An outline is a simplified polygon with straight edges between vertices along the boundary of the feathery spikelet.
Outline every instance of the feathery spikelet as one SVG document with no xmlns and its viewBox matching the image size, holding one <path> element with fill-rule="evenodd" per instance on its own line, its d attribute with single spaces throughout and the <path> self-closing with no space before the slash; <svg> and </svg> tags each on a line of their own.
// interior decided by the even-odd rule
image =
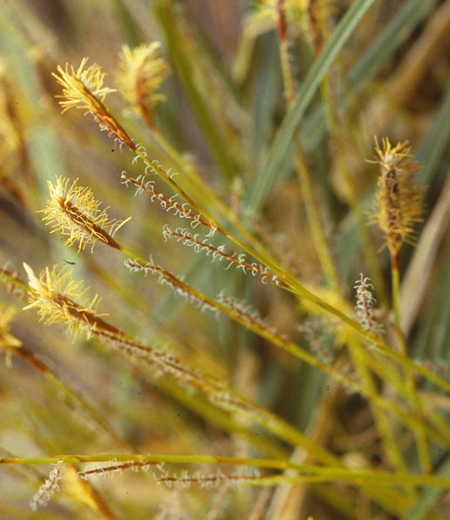
<svg viewBox="0 0 450 520">
<path fill-rule="evenodd" d="M 60 66 L 57 67 L 59 75 L 54 73 L 52 74 L 63 87 L 63 95 L 57 97 L 63 98 L 60 102 L 64 112 L 73 107 L 88 110 L 98 122 L 102 130 L 106 130 L 111 136 L 127 146 L 133 151 L 138 150 L 126 132 L 109 111 L 104 104 L 104 100 L 107 94 L 115 92 L 115 90 L 103 86 L 105 73 L 102 73 L 99 65 L 94 64 L 85 69 L 88 58 L 84 58 L 76 72 L 72 65 L 70 71 L 67 63 L 65 70 Z"/>
<path fill-rule="evenodd" d="M 142 118 L 147 125 L 153 127 L 152 107 L 158 102 L 165 98 L 158 90 L 161 84 L 167 75 L 169 68 L 164 59 L 159 56 L 160 42 L 154 42 L 150 44 L 144 44 L 134 49 L 130 49 L 127 45 L 124 45 L 121 51 L 119 69 L 116 78 L 116 82 L 119 90 L 122 95 Z"/>
<path fill-rule="evenodd" d="M 24 267 L 27 273 L 30 286 L 32 290 L 29 298 L 33 301 L 25 309 L 36 307 L 40 308 L 38 312 L 41 317 L 47 324 L 61 322 L 65 323 L 72 330 L 76 329 L 81 326 L 93 328 L 102 323 L 102 321 L 96 311 L 99 300 L 97 294 L 89 303 L 84 296 L 87 289 L 83 287 L 83 282 L 75 282 L 68 279 L 72 272 L 63 269 L 57 273 L 56 265 L 51 272 L 48 268 L 38 278 L 33 271 L 30 266 L 24 263 Z M 74 300 L 80 300 L 83 303 L 78 303 Z"/>
<path fill-rule="evenodd" d="M 372 294 L 373 286 L 370 282 L 369 278 L 364 278 L 361 273 L 359 278 L 356 282 L 354 286 L 356 290 L 356 303 L 355 310 L 358 320 L 365 329 L 373 332 L 378 335 L 383 332 L 383 328 L 380 323 L 377 322 L 374 315 L 374 308 L 376 304 L 376 301 Z"/>
<path fill-rule="evenodd" d="M 60 489 L 58 482 L 62 476 L 62 469 L 63 461 L 61 460 L 55 465 L 54 469 L 50 473 L 48 478 L 38 491 L 33 497 L 30 503 L 30 507 L 32 511 L 36 511 L 38 507 L 45 506 L 51 498 L 54 493 Z"/>
<path fill-rule="evenodd" d="M 104 228 L 110 226 L 112 235 L 128 220 L 120 221 L 109 219 L 105 209 L 99 210 L 100 201 L 96 201 L 90 188 L 76 186 L 76 179 L 68 188 L 69 180 L 59 176 L 54 185 L 48 180 L 50 198 L 45 209 L 41 211 L 47 215 L 42 219 L 53 225 L 53 232 L 58 230 L 64 235 L 69 236 L 65 243 L 71 245 L 75 242 L 79 242 L 78 251 L 82 250 L 88 244 L 92 244 L 92 251 L 97 239 L 120 251 L 124 250 Z"/>
<path fill-rule="evenodd" d="M 388 247 L 393 258 L 397 256 L 403 242 L 414 244 L 414 224 L 422 220 L 420 216 L 423 210 L 423 205 L 421 201 L 423 190 L 414 184 L 414 180 L 420 165 L 412 160 L 411 150 L 407 141 L 397 144 L 393 149 L 388 139 L 382 139 L 382 149 L 376 139 L 376 151 L 379 157 L 376 162 L 380 164 L 381 175 L 378 180 L 378 187 L 374 215 L 372 221 L 376 223 L 385 234 Z"/>
</svg>

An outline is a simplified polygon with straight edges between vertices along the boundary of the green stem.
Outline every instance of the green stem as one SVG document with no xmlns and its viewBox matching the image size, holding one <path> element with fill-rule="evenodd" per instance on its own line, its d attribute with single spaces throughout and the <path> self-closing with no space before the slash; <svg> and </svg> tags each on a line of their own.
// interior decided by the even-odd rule
<svg viewBox="0 0 450 520">
<path fill-rule="evenodd" d="M 337 157 L 338 168 L 342 176 L 343 184 L 343 191 L 352 213 L 355 217 L 356 226 L 362 245 L 362 254 L 369 268 L 371 277 L 382 305 L 388 307 L 388 301 L 385 283 L 382 275 L 382 271 L 367 229 L 367 220 L 352 178 L 350 174 L 350 170 L 343 136 L 342 125 L 348 125 L 347 119 L 339 117 L 338 113 L 332 102 L 331 87 L 330 77 L 325 76 L 321 89 L 322 97 L 324 101 L 325 113 L 331 137 L 336 144 L 335 148 Z M 349 129 L 346 134 L 351 135 L 351 131 Z"/>
<path fill-rule="evenodd" d="M 300 141 L 296 138 L 295 143 L 295 153 L 297 174 L 304 202 L 308 223 L 311 229 L 313 239 L 315 246 L 324 275 L 328 285 L 333 291 L 339 292 L 339 282 L 337 273 L 335 268 L 335 264 L 326 239 L 321 221 L 309 170 L 302 150 Z M 295 93 L 293 80 L 289 64 L 289 55 L 288 42 L 286 32 L 286 24 L 283 6 L 283 2 L 279 0 L 277 4 L 277 12 L 278 14 L 276 26 L 278 37 L 281 65 L 286 102 L 288 108 L 292 108 L 295 98 Z"/>
<path fill-rule="evenodd" d="M 432 466 L 429 453 L 427 437 L 425 431 L 422 417 L 424 417 L 425 412 L 423 407 L 422 400 L 417 390 L 416 385 L 412 371 L 408 368 L 404 367 L 405 376 L 407 381 L 407 387 L 409 396 L 409 400 L 413 409 L 417 415 L 417 424 L 413 429 L 415 433 L 417 443 L 417 447 L 422 469 L 426 474 L 432 471 Z M 400 328 L 401 324 L 400 307 L 400 284 L 399 261 L 399 252 L 392 255 L 391 265 L 392 275 L 392 302 L 395 324 L 398 338 L 398 342 L 401 354 L 406 358 L 408 354 L 405 339 Z"/>
<path fill-rule="evenodd" d="M 261 477 L 261 485 L 300 482 L 305 478 L 317 478 L 313 481 L 330 482 L 350 482 L 356 485 L 360 483 L 383 485 L 389 488 L 393 486 L 429 486 L 444 489 L 450 489 L 450 478 L 441 476 L 406 473 L 402 472 L 392 473 L 383 471 L 362 469 L 335 468 L 313 465 L 299 464 L 286 460 L 250 458 L 197 455 L 177 455 L 109 454 L 107 455 L 63 455 L 56 457 L 32 458 L 6 457 L 0 458 L 0 464 L 26 464 L 30 465 L 55 464 L 62 460 L 64 464 L 99 463 L 109 463 L 113 461 L 119 463 L 137 463 L 155 465 L 164 463 L 169 464 L 203 464 L 237 466 L 245 466 L 281 470 L 291 469 L 302 473 L 302 475 L 289 477 L 284 475 Z M 398 495 L 399 499 L 404 505 L 405 501 Z"/>
</svg>

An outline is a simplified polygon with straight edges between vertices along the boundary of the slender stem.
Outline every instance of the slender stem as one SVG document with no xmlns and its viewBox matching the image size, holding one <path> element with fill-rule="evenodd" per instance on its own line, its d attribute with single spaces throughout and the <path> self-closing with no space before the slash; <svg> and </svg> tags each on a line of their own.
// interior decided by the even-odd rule
<svg viewBox="0 0 450 520">
<path fill-rule="evenodd" d="M 332 140 L 335 144 L 336 156 L 339 171 L 342 179 L 343 191 L 352 213 L 355 218 L 356 226 L 362 246 L 362 254 L 369 268 L 371 278 L 382 306 L 388 307 L 388 300 L 385 282 L 382 275 L 382 271 L 371 239 L 367 227 L 367 218 L 362 207 L 360 199 L 354 185 L 354 182 L 350 174 L 349 164 L 344 141 L 342 127 L 349 124 L 345 117 L 340 117 L 332 101 L 332 93 L 331 89 L 332 85 L 331 79 L 328 75 L 325 76 L 321 86 L 321 92 L 324 103 L 326 118 Z M 346 135 L 352 135 L 349 129 Z"/>
<path fill-rule="evenodd" d="M 397 471 L 407 471 L 407 467 L 404 460 L 400 447 L 395 437 L 395 432 L 390 423 L 388 414 L 386 414 L 386 410 L 376 404 L 375 400 L 369 397 L 368 401 L 371 407 L 378 430 L 381 437 L 391 464 Z M 354 363 L 364 386 L 370 391 L 372 395 L 378 395 L 375 379 L 369 368 L 369 364 L 365 353 L 357 342 L 350 339 L 348 342 L 348 347 Z"/>
<path fill-rule="evenodd" d="M 399 254 L 397 253 L 392 256 L 392 264 L 391 268 L 392 272 L 392 301 L 394 316 L 395 324 L 399 331 L 401 330 L 400 327 L 401 324 L 400 319 L 400 288 L 399 265 Z"/>
<path fill-rule="evenodd" d="M 418 453 L 422 468 L 425 473 L 430 473 L 432 470 L 432 466 L 429 453 L 427 437 L 424 430 L 423 419 L 425 413 L 421 398 L 417 390 L 416 384 L 413 374 L 409 368 L 404 367 L 404 371 L 406 376 L 409 400 L 411 405 L 418 417 L 417 425 L 413 428 L 416 437 Z M 400 286 L 399 263 L 399 252 L 395 252 L 392 256 L 391 262 L 392 278 L 392 303 L 398 342 L 401 354 L 406 358 L 408 354 L 405 339 L 400 328 L 401 324 L 400 307 Z"/>
<path fill-rule="evenodd" d="M 343 468 L 333 468 L 315 465 L 301 464 L 285 460 L 199 455 L 155 455 L 133 454 L 83 455 L 77 455 L 73 454 L 54 457 L 34 458 L 4 457 L 0 458 L 0 464 L 26 464 L 30 465 L 55 464 L 62 460 L 64 464 L 103 463 L 136 463 L 152 465 L 165 464 L 202 464 L 236 466 L 245 466 L 280 470 L 291 469 L 302 473 L 302 475 L 291 478 L 284 476 L 268 476 L 267 480 L 261 477 L 261 485 L 299 482 L 303 478 L 316 476 L 319 481 L 334 481 L 338 480 L 355 484 L 362 482 L 388 486 L 390 489 L 393 485 L 404 486 L 431 486 L 446 489 L 450 488 L 450 478 L 442 476 L 416 474 L 399 472 L 395 474 L 377 470 Z M 398 495 L 399 500 L 404 503 L 405 501 Z"/>
<path fill-rule="evenodd" d="M 296 138 L 295 147 L 296 170 L 303 197 L 308 222 L 311 229 L 314 243 L 325 278 L 329 287 L 334 291 L 339 292 L 339 281 L 332 255 L 324 233 L 324 229 L 322 224 L 308 167 L 301 146 L 300 141 Z M 277 17 L 276 24 L 279 45 L 282 73 L 287 107 L 291 109 L 295 100 L 295 95 L 294 84 L 289 64 L 289 55 L 288 42 L 286 30 L 286 24 L 283 0 L 278 0 L 276 6 Z"/>
</svg>

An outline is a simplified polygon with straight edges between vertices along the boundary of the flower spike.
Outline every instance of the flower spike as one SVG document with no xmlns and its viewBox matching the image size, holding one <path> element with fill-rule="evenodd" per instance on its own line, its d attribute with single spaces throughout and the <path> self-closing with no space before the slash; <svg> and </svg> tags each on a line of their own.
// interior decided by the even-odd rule
<svg viewBox="0 0 450 520">
<path fill-rule="evenodd" d="M 423 220 L 420 216 L 423 211 L 423 205 L 421 201 L 423 190 L 414 184 L 414 180 L 419 168 L 419 164 L 412 161 L 411 149 L 407 141 L 392 147 L 388 139 L 382 139 L 382 148 L 376 139 L 376 150 L 381 172 L 378 182 L 378 187 L 373 222 L 377 223 L 386 236 L 387 244 L 393 258 L 397 256 L 403 242 L 414 244 L 414 224 Z"/>
<path fill-rule="evenodd" d="M 58 177 L 54 186 L 49 180 L 50 199 L 45 209 L 40 211 L 47 213 L 43 220 L 54 225 L 53 232 L 58 230 L 64 235 L 68 236 L 66 243 L 70 245 L 78 241 L 79 245 L 78 250 L 84 249 L 87 244 L 92 244 L 92 250 L 97 239 L 116 249 L 124 250 L 104 228 L 108 226 L 116 231 L 128 220 L 118 221 L 109 219 L 105 209 L 99 210 L 99 201 L 96 201 L 90 188 L 81 187 L 76 185 L 76 180 L 68 187 L 69 179 Z"/>
<path fill-rule="evenodd" d="M 163 94 L 158 92 L 159 87 L 168 73 L 168 66 L 163 58 L 159 56 L 160 42 L 154 42 L 150 44 L 144 44 L 134 49 L 130 49 L 127 45 L 123 45 L 120 57 L 120 64 L 116 79 L 119 90 L 122 95 L 131 105 L 149 127 L 153 127 L 153 121 L 152 108 L 156 103 L 164 98 Z"/>
<path fill-rule="evenodd" d="M 25 309 L 38 307 L 40 316 L 47 324 L 63 322 L 72 330 L 77 330 L 80 326 L 88 329 L 97 327 L 103 323 L 96 311 L 99 300 L 97 295 L 89 302 L 85 296 L 87 289 L 83 287 L 83 282 L 77 282 L 70 280 L 71 271 L 64 269 L 57 271 L 56 266 L 50 271 L 47 267 L 38 278 L 29 265 L 24 263 L 24 268 L 28 276 L 29 284 L 32 290 L 30 297 L 31 303 Z M 78 304 L 75 300 L 81 301 Z"/>
<path fill-rule="evenodd" d="M 123 128 L 115 119 L 104 104 L 104 100 L 107 94 L 115 92 L 115 90 L 103 86 L 103 83 L 105 74 L 101 72 L 100 65 L 94 64 L 85 69 L 88 58 L 84 58 L 76 72 L 72 65 L 70 72 L 67 63 L 65 70 L 59 65 L 57 69 L 59 74 L 52 74 L 63 87 L 63 95 L 59 96 L 63 100 L 59 102 L 63 108 L 63 112 L 73 107 L 88 110 L 99 123 L 101 128 L 108 131 L 108 133 L 120 142 L 129 147 L 132 151 L 136 151 L 136 147 L 131 139 Z"/>
</svg>

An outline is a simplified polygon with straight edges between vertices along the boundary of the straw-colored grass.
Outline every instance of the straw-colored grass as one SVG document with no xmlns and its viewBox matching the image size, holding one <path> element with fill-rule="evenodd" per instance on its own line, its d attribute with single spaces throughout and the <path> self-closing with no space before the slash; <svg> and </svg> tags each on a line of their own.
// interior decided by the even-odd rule
<svg viewBox="0 0 450 520">
<path fill-rule="evenodd" d="M 449 1 L 295 0 L 228 1 L 123 0 L 38 2 L 21 0 L 0 3 L 0 210 L 1 240 L 0 343 L 4 361 L 0 368 L 0 518 L 274 520 L 315 519 L 444 520 L 448 515 L 450 428 L 449 374 L 450 314 L 448 144 L 450 133 Z"/>
</svg>

